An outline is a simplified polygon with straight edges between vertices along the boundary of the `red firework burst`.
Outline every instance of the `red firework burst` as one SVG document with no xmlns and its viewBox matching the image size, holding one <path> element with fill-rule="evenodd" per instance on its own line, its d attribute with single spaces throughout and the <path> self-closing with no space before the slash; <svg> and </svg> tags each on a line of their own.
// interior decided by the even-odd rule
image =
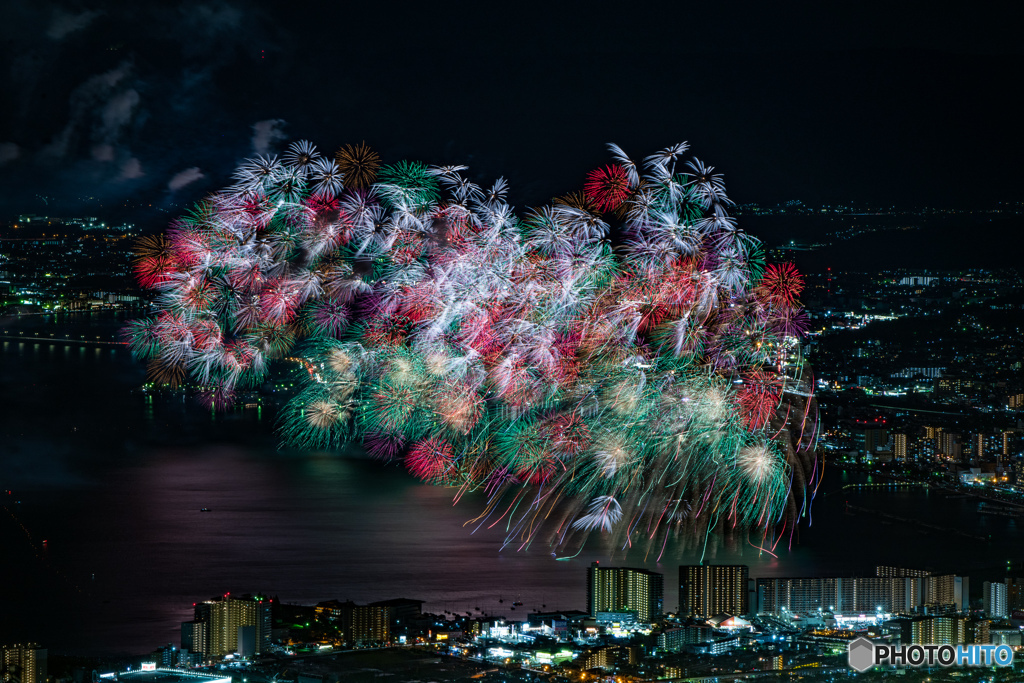
<svg viewBox="0 0 1024 683">
<path fill-rule="evenodd" d="M 258 290 L 262 287 L 264 280 L 259 264 L 255 263 L 245 263 L 230 268 L 227 275 L 229 282 L 233 288 L 246 292 L 254 292 Z"/>
<path fill-rule="evenodd" d="M 136 258 L 134 264 L 134 270 L 141 285 L 147 288 L 157 288 L 168 280 L 169 275 L 176 267 L 176 261 L 172 253 L 170 244 L 161 236 L 148 236 L 139 239 L 136 245 Z"/>
<path fill-rule="evenodd" d="M 330 213 L 337 211 L 339 204 L 338 200 L 332 197 L 314 193 L 302 203 L 315 214 Z"/>
<path fill-rule="evenodd" d="M 766 301 L 777 306 L 797 306 L 798 298 L 804 287 L 804 279 L 792 263 L 769 264 L 758 287 L 758 294 Z"/>
<path fill-rule="evenodd" d="M 739 392 L 739 402 L 742 414 L 749 429 L 753 430 L 762 428 L 772 416 L 780 400 L 781 384 L 777 375 L 759 369 L 755 369 L 743 375 L 743 385 Z"/>
<path fill-rule="evenodd" d="M 429 283 L 406 289 L 398 311 L 399 315 L 405 317 L 414 324 L 425 319 L 432 318 L 437 312 L 437 306 L 433 298 Z"/>
<path fill-rule="evenodd" d="M 591 440 L 590 432 L 586 424 L 580 416 L 575 413 L 557 415 L 544 426 L 543 430 L 545 435 L 552 443 L 556 449 L 571 457 L 576 456 L 590 446 Z"/>
<path fill-rule="evenodd" d="M 518 479 L 534 486 L 539 486 L 545 483 L 555 475 L 559 468 L 559 463 L 548 455 L 537 461 L 522 465 L 516 469 L 515 474 Z"/>
<path fill-rule="evenodd" d="M 406 468 L 415 476 L 424 481 L 435 483 L 441 483 L 447 480 L 450 474 L 449 470 L 454 462 L 454 455 L 451 445 L 442 439 L 436 438 L 427 438 L 419 441 L 411 448 L 405 459 Z"/>
<path fill-rule="evenodd" d="M 365 325 L 362 336 L 366 343 L 377 346 L 397 346 L 403 343 L 408 333 L 408 320 L 404 318 L 384 317 L 375 317 Z"/>
<path fill-rule="evenodd" d="M 620 166 L 612 164 L 589 172 L 584 187 L 584 196 L 602 211 L 615 211 L 628 197 L 631 189 L 626 171 Z"/>
<path fill-rule="evenodd" d="M 295 316 L 298 299 L 298 293 L 295 287 L 279 279 L 264 289 L 260 297 L 261 307 L 266 318 L 270 321 L 276 323 L 287 323 Z"/>
</svg>

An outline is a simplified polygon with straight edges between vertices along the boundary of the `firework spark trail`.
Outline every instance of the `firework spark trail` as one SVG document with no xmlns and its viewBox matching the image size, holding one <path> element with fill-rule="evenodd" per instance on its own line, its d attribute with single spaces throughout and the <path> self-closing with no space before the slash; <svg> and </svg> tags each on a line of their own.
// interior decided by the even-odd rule
<svg viewBox="0 0 1024 683">
<path fill-rule="evenodd" d="M 297 142 L 282 155 L 247 160 L 235 171 L 235 184 L 211 195 L 172 224 L 166 235 L 140 240 L 135 270 L 140 283 L 155 293 L 158 312 L 125 328 L 133 354 L 149 363 L 154 381 L 189 384 L 206 405 L 225 409 L 241 390 L 261 386 L 274 362 L 287 356 L 299 362 L 298 393 L 283 410 L 280 430 L 285 445 L 331 450 L 359 440 L 373 456 L 401 462 L 423 481 L 454 487 L 456 503 L 472 490 L 487 495 L 486 510 L 470 523 L 493 528 L 504 520 L 508 538 L 523 549 L 542 537 L 559 549 L 580 546 L 593 534 L 624 548 L 641 544 L 663 556 L 669 534 L 706 552 L 712 536 L 758 530 L 766 540 L 777 526 L 795 531 L 794 515 L 804 515 L 821 479 L 814 446 L 820 426 L 797 339 L 807 325 L 799 300 L 804 281 L 792 264 L 765 264 L 763 247 L 731 218 L 722 175 L 687 153 L 688 144 L 672 145 L 635 163 L 618 145 L 609 145 L 613 163 L 587 173 L 581 189 L 518 217 L 507 200 L 508 184 L 501 178 L 487 191 L 466 178 L 462 166 L 432 167 L 412 160 L 386 164 L 366 144 L 344 146 L 331 159 L 309 142 Z"/>
</svg>

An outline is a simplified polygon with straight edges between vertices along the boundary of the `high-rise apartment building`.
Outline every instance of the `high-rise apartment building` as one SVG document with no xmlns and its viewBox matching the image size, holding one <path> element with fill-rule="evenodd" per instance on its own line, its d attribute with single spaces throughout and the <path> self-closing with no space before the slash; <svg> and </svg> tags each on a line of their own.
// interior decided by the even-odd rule
<svg viewBox="0 0 1024 683">
<path fill-rule="evenodd" d="M 1001 619 L 1008 616 L 1007 584 L 987 581 L 983 583 L 983 609 L 988 617 L 995 619 Z"/>
<path fill-rule="evenodd" d="M 355 644 L 386 642 L 390 640 L 392 617 L 392 607 L 385 605 L 358 605 L 352 607 L 348 618 L 347 628 L 349 641 Z"/>
<path fill-rule="evenodd" d="M 707 618 L 720 614 L 745 615 L 750 612 L 749 569 L 746 565 L 682 565 L 679 569 L 679 585 L 680 613 L 684 616 L 699 616 Z"/>
<path fill-rule="evenodd" d="M 888 446 L 889 442 L 889 435 L 888 430 L 881 428 L 873 428 L 856 431 L 855 437 L 857 446 L 862 455 L 872 455 Z"/>
<path fill-rule="evenodd" d="M 908 458 L 908 435 L 905 433 L 894 433 L 892 436 L 892 443 L 893 455 L 896 460 L 900 462 L 905 462 Z"/>
<path fill-rule="evenodd" d="M 962 616 L 937 616 L 916 618 L 911 624 L 911 644 L 934 644 L 938 645 L 967 643 L 974 635 L 967 618 Z"/>
<path fill-rule="evenodd" d="M 822 610 L 838 612 L 869 611 L 909 614 L 927 606 L 931 611 L 965 611 L 968 605 L 968 578 L 950 575 L 940 576 L 892 576 L 901 572 L 901 567 L 879 567 L 876 571 L 889 575 L 872 577 L 820 577 L 766 578 L 757 580 L 758 612 L 812 612 Z"/>
<path fill-rule="evenodd" d="M 598 668 L 598 669 L 611 670 L 618 666 L 624 666 L 635 664 L 639 659 L 638 647 L 615 645 L 607 645 L 585 651 L 576 661 L 581 668 L 586 670 Z"/>
<path fill-rule="evenodd" d="M 940 453 L 950 460 L 957 462 L 962 461 L 962 447 L 961 434 L 954 432 L 944 432 L 941 435 L 939 441 L 939 449 Z"/>
<path fill-rule="evenodd" d="M 991 642 L 990 637 L 990 628 L 993 621 L 986 619 L 973 619 L 968 622 L 967 638 L 967 642 L 978 644 L 988 644 Z"/>
<path fill-rule="evenodd" d="M 0 680 L 4 683 L 46 683 L 47 673 L 47 650 L 34 643 L 7 645 L 0 647 Z"/>
<path fill-rule="evenodd" d="M 598 562 L 594 562 L 588 570 L 587 581 L 587 602 L 589 613 L 594 617 L 599 612 L 612 612 L 635 611 L 640 623 L 652 623 L 658 619 L 663 608 L 664 583 L 662 574 L 642 569 L 620 567 L 616 568 L 600 567 Z"/>
<path fill-rule="evenodd" d="M 246 654 L 265 652 L 270 646 L 272 622 L 271 603 L 261 596 L 253 597 L 249 596 L 235 597 L 228 594 L 195 605 L 194 621 L 182 623 L 182 648 L 201 653 L 207 659 L 239 652 L 240 635 L 245 646 Z"/>
<path fill-rule="evenodd" d="M 917 578 L 930 576 L 931 572 L 927 570 L 914 569 L 910 568 L 893 566 L 879 565 L 876 568 L 876 577 L 904 578 L 909 577 Z"/>
</svg>

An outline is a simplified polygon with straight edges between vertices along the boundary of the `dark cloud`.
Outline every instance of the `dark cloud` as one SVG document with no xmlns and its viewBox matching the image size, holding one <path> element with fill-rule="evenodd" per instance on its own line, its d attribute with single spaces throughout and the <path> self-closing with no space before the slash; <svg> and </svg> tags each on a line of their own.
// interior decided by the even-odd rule
<svg viewBox="0 0 1024 683">
<path fill-rule="evenodd" d="M 96 161 L 107 162 L 113 161 L 115 157 L 115 151 L 113 146 L 109 144 L 97 144 L 92 149 L 92 156 Z"/>
<path fill-rule="evenodd" d="M 283 140 L 287 138 L 286 134 L 282 131 L 286 123 L 283 119 L 268 119 L 270 120 L 260 121 L 252 125 L 253 134 L 251 142 L 253 153 L 261 155 L 265 155 L 271 153 L 271 147 L 275 142 Z"/>
<path fill-rule="evenodd" d="M 141 162 L 136 158 L 133 157 L 126 160 L 121 166 L 120 180 L 131 180 L 143 177 L 145 174 L 142 169 Z"/>
<path fill-rule="evenodd" d="M 102 125 L 98 131 L 98 135 L 104 142 L 111 143 L 116 142 L 124 126 L 130 122 L 133 113 L 140 100 L 138 92 L 133 89 L 128 89 L 113 96 L 104 106 L 102 114 Z"/>
<path fill-rule="evenodd" d="M 17 144 L 10 142 L 0 143 L 0 165 L 3 165 L 18 158 L 20 154 L 20 150 Z"/>
<path fill-rule="evenodd" d="M 199 167 L 191 167 L 177 173 L 172 177 L 168 183 L 167 188 L 170 192 L 175 192 L 196 181 L 204 177 L 205 174 L 201 171 Z"/>
<path fill-rule="evenodd" d="M 58 41 L 64 39 L 67 35 L 83 29 L 90 25 L 98 17 L 104 12 L 97 10 L 88 10 L 77 13 L 58 8 L 53 11 L 53 17 L 45 35 L 52 40 Z"/>
<path fill-rule="evenodd" d="M 66 124 L 39 153 L 43 160 L 62 160 L 70 154 L 78 153 L 75 147 L 84 136 L 93 137 L 106 144 L 110 144 L 138 100 L 138 95 L 130 96 L 135 91 L 115 92 L 115 88 L 125 80 L 132 68 L 130 62 L 123 62 L 114 68 L 90 77 L 72 91 L 69 100 L 69 116 Z M 97 108 L 102 108 L 99 122 L 95 120 Z"/>
</svg>

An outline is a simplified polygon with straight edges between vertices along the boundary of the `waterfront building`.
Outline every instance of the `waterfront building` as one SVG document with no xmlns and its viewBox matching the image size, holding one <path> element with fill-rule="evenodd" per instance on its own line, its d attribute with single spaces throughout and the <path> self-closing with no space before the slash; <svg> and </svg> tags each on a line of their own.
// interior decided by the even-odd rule
<svg viewBox="0 0 1024 683">
<path fill-rule="evenodd" d="M 219 657 L 238 652 L 245 657 L 267 651 L 271 641 L 272 615 L 270 601 L 260 596 L 255 597 L 250 596 L 234 597 L 228 594 L 195 605 L 194 620 L 182 624 L 182 648 L 194 652 L 199 652 L 207 659 Z M 239 651 L 240 643 L 244 652 Z"/>
<path fill-rule="evenodd" d="M 587 603 L 589 614 L 596 617 L 598 612 L 614 612 L 635 611 L 640 623 L 652 623 L 660 617 L 663 608 L 664 583 L 662 574 L 642 569 L 619 567 L 600 567 L 599 562 L 593 562 L 588 570 L 587 579 Z"/>
<path fill-rule="evenodd" d="M 390 641 L 392 617 L 392 607 L 387 605 L 359 605 L 352 609 L 350 619 L 347 624 L 348 640 L 354 644 L 381 643 Z"/>
<path fill-rule="evenodd" d="M 901 567 L 894 566 L 878 565 L 876 568 L 876 577 L 892 577 L 896 578 L 915 577 L 926 577 L 931 575 L 930 571 L 924 570 Z"/>
<path fill-rule="evenodd" d="M 0 680 L 4 683 L 46 683 L 47 677 L 47 650 L 34 643 L 6 645 L 0 647 Z"/>
<path fill-rule="evenodd" d="M 747 615 L 750 611 L 749 567 L 742 565 L 682 565 L 679 569 L 679 583 L 680 615 L 685 616 L 697 616 L 708 618 L 723 613 L 733 615 Z"/>
<path fill-rule="evenodd" d="M 931 611 L 965 611 L 968 606 L 968 578 L 950 575 L 938 576 L 889 576 L 871 577 L 813 577 L 765 578 L 757 580 L 758 612 L 777 613 L 786 612 L 807 613 L 822 610 L 836 613 L 855 612 L 871 612 L 909 614 L 927 607 Z M 879 567 L 885 571 L 899 569 Z"/>
</svg>

